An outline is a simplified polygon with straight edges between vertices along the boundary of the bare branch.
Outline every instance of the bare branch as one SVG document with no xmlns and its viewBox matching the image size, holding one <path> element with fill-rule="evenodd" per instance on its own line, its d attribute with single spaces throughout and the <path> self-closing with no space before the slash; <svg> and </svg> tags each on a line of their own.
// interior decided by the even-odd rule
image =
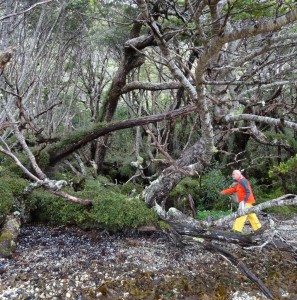
<svg viewBox="0 0 297 300">
<path fill-rule="evenodd" d="M 181 226 L 187 226 L 190 228 L 194 228 L 203 230 L 203 228 L 207 227 L 216 226 L 220 226 L 229 222 L 233 220 L 238 217 L 252 213 L 258 213 L 264 209 L 273 207 L 278 206 L 297 206 L 297 195 L 288 194 L 281 197 L 259 204 L 251 208 L 240 210 L 236 212 L 224 217 L 217 220 L 209 221 L 199 221 L 189 217 L 185 215 L 177 209 L 173 208 L 169 209 L 166 215 L 166 219 L 175 221 L 179 222 Z"/>
<path fill-rule="evenodd" d="M 292 122 L 283 120 L 284 119 L 277 119 L 269 117 L 255 115 L 249 114 L 242 114 L 238 115 L 228 115 L 222 118 L 223 121 L 227 123 L 244 120 L 247 121 L 253 121 L 267 124 L 273 126 L 278 126 L 290 128 L 296 131 L 297 131 L 297 123 Z"/>
<path fill-rule="evenodd" d="M 0 21 L 2 21 L 9 18 L 19 15 L 24 14 L 35 8 L 36 6 L 44 4 L 51 2 L 53 1 L 51 0 L 47 0 L 40 2 L 36 3 L 27 9 L 23 11 L 11 14 L 6 16 L 0 17 Z"/>
</svg>

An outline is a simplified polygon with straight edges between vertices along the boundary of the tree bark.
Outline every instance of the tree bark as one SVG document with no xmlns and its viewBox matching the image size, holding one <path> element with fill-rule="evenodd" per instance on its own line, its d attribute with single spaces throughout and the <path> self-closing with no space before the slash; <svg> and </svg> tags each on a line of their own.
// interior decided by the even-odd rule
<svg viewBox="0 0 297 300">
<path fill-rule="evenodd" d="M 140 32 L 142 24 L 138 22 L 135 22 L 132 29 L 130 33 L 130 39 L 125 43 L 124 50 L 124 56 L 121 64 L 116 73 L 114 77 L 103 109 L 103 113 L 100 121 L 109 122 L 112 120 L 116 110 L 119 99 L 122 94 L 122 90 L 126 83 L 126 79 L 128 74 L 134 69 L 141 66 L 145 61 L 145 55 L 139 51 L 152 43 L 152 38 L 147 37 L 139 37 Z M 96 147 L 94 160 L 97 165 L 99 169 L 103 162 L 105 157 L 107 147 L 106 146 L 109 136 L 107 135 L 100 139 Z"/>
<path fill-rule="evenodd" d="M 106 125 L 102 125 L 102 124 L 94 126 L 94 128 L 84 135 L 73 140 L 67 144 L 63 141 L 56 144 L 48 151 L 50 156 L 49 160 L 51 165 L 55 164 L 74 152 L 88 143 L 98 138 L 99 137 L 118 130 L 140 126 L 158 122 L 166 120 L 172 120 L 185 115 L 192 113 L 197 110 L 196 105 L 189 105 L 191 106 L 184 107 L 180 109 L 168 112 L 140 118 L 126 120 L 115 123 L 111 123 Z M 66 139 L 69 140 L 69 135 Z"/>
<path fill-rule="evenodd" d="M 16 247 L 16 241 L 20 231 L 20 221 L 18 217 L 12 214 L 7 216 L 0 236 L 0 257 L 11 258 Z"/>
<path fill-rule="evenodd" d="M 206 163 L 201 157 L 205 150 L 205 146 L 203 140 L 199 140 L 198 142 L 188 149 L 182 154 L 180 159 L 177 160 L 175 166 L 171 166 L 164 170 L 160 176 L 147 187 L 143 193 L 145 200 L 146 204 L 150 207 L 152 207 L 156 204 L 161 204 L 162 200 L 166 199 L 168 194 L 184 177 L 189 176 L 189 173 L 202 171 L 205 167 Z M 182 169 L 186 172 L 181 172 Z"/>
<path fill-rule="evenodd" d="M 293 129 L 293 130 L 297 131 L 297 123 L 289 121 L 286 121 L 282 119 L 277 119 L 269 117 L 261 116 L 251 114 L 247 114 L 231 115 L 232 114 L 225 116 L 222 120 L 227 123 L 229 123 L 243 120 L 248 121 L 253 121 L 274 126 L 284 127 Z"/>
<path fill-rule="evenodd" d="M 170 208 L 166 214 L 165 219 L 178 221 L 180 224 L 190 228 L 195 228 L 198 230 L 205 228 L 215 227 L 219 227 L 233 220 L 238 217 L 252 213 L 258 213 L 264 209 L 279 206 L 297 206 L 297 195 L 292 194 L 288 194 L 278 198 L 259 204 L 251 208 L 240 210 L 227 216 L 221 218 L 217 220 L 207 221 L 199 221 L 187 216 L 178 210 L 174 208 Z"/>
</svg>

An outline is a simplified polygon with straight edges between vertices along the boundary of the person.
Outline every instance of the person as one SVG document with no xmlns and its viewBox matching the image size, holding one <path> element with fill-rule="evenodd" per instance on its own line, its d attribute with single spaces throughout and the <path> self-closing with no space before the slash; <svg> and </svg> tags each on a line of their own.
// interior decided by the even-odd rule
<svg viewBox="0 0 297 300">
<path fill-rule="evenodd" d="M 220 191 L 220 194 L 233 195 L 238 199 L 239 206 L 239 210 L 246 208 L 251 208 L 255 202 L 256 202 L 249 182 L 242 174 L 240 170 L 233 170 L 232 177 L 234 182 L 233 186 L 227 189 Z M 238 233 L 242 233 L 245 223 L 246 219 L 248 219 L 252 227 L 255 232 L 261 228 L 262 226 L 258 218 L 255 213 L 250 214 L 246 215 L 236 218 L 236 219 L 233 225 L 233 230 Z"/>
</svg>

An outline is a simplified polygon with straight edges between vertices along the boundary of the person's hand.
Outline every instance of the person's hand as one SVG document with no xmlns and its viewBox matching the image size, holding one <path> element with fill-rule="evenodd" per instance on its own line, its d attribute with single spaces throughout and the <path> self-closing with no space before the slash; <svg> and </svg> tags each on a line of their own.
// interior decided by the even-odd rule
<svg viewBox="0 0 297 300">
<path fill-rule="evenodd" d="M 226 194 L 222 191 L 220 191 L 219 194 L 224 195 Z"/>
</svg>

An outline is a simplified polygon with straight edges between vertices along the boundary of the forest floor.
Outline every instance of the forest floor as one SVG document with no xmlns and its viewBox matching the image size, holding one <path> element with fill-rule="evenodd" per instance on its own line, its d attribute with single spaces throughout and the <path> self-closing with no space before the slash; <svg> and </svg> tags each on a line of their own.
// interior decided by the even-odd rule
<svg viewBox="0 0 297 300">
<path fill-rule="evenodd" d="M 189 245 L 185 246 L 178 245 L 171 240 L 162 232 L 150 234 L 117 234 L 111 235 L 105 232 L 93 231 L 86 232 L 78 228 L 72 227 L 49 227 L 44 225 L 36 224 L 23 227 L 19 238 L 17 250 L 13 258 L 9 259 L 0 259 L 0 299 L 24 299 L 28 300 L 47 299 L 74 299 L 78 300 L 101 299 L 149 299 L 224 300 L 256 300 L 267 299 L 259 290 L 257 286 L 240 273 L 237 268 L 221 256 L 209 252 L 198 246 Z M 267 287 L 277 299 L 297 300 L 297 262 L 294 253 L 276 251 L 271 249 L 243 249 L 236 246 L 229 245 L 227 249 L 241 259 Z M 296 220 L 283 220 L 280 226 L 290 231 L 290 238 L 297 240 Z"/>
</svg>

